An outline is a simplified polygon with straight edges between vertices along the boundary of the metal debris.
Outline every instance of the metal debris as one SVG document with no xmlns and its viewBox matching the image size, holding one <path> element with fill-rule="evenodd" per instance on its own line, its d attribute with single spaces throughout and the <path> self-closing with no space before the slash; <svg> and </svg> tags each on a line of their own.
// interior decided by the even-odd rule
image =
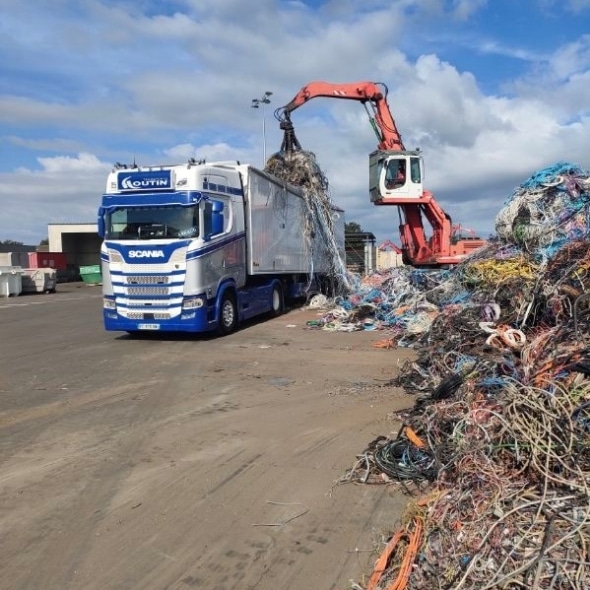
<svg viewBox="0 0 590 590">
<path fill-rule="evenodd" d="M 308 151 L 300 150 L 291 152 L 278 152 L 271 155 L 266 164 L 265 171 L 282 180 L 301 189 L 304 197 L 308 212 L 308 218 L 305 232 L 307 245 L 311 252 L 315 248 L 325 249 L 331 262 L 329 291 L 333 294 L 342 295 L 350 291 L 351 286 L 343 255 L 343 244 L 339 245 L 335 239 L 333 209 L 333 204 L 330 197 L 328 180 L 319 166 L 313 153 Z M 314 275 L 315 269 L 310 269 L 310 276 Z"/>
</svg>

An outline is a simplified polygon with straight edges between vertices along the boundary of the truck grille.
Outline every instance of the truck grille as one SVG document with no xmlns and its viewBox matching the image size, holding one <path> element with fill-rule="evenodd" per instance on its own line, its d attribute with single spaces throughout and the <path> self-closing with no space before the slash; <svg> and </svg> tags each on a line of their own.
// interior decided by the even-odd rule
<svg viewBox="0 0 590 590">
<path fill-rule="evenodd" d="M 128 295 L 135 296 L 164 296 L 169 294 L 169 287 L 161 287 L 141 286 L 138 287 L 128 287 L 127 290 Z"/>
<path fill-rule="evenodd" d="M 142 285 L 149 285 L 166 284 L 170 281 L 168 276 L 148 275 L 140 276 L 142 275 L 132 275 L 126 277 L 127 284 Z"/>
</svg>

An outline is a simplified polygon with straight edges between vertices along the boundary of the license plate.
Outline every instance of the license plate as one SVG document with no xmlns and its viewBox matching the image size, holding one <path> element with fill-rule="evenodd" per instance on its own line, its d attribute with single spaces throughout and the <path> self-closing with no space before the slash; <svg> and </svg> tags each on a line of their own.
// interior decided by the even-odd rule
<svg viewBox="0 0 590 590">
<path fill-rule="evenodd" d="M 142 323 L 138 325 L 138 329 L 143 330 L 157 330 L 161 329 L 159 324 L 154 324 Z"/>
</svg>

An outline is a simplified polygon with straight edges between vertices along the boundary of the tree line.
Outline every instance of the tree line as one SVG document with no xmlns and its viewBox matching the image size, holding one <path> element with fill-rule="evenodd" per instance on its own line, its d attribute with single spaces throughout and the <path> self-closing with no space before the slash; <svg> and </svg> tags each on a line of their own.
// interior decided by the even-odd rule
<svg viewBox="0 0 590 590">
<path fill-rule="evenodd" d="M 15 240 L 9 239 L 5 239 L 7 240 L 0 240 L 0 246 L 21 246 L 25 245 L 23 242 Z M 40 241 L 39 246 L 49 245 L 47 244 L 49 243 L 48 238 L 45 238 Z"/>
</svg>

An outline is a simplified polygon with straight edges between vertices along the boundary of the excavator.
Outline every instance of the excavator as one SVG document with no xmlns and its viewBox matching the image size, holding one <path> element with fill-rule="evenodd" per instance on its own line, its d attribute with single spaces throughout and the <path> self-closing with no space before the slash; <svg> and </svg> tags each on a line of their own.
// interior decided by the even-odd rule
<svg viewBox="0 0 590 590">
<path fill-rule="evenodd" d="M 313 98 L 320 97 L 355 100 L 363 104 L 378 139 L 377 149 L 369 155 L 369 188 L 370 200 L 374 205 L 383 206 L 392 205 L 398 207 L 400 218 L 400 234 L 403 264 L 425 268 L 448 268 L 457 264 L 471 252 L 487 243 L 476 236 L 465 236 L 465 232 L 457 231 L 462 226 L 454 225 L 450 217 L 440 206 L 431 192 L 423 188 L 424 163 L 419 150 L 406 150 L 387 102 L 388 86 L 379 82 L 362 82 L 338 84 L 315 80 L 303 87 L 289 103 L 274 112 L 283 134 L 281 152 L 287 153 L 301 150 L 291 119 L 292 112 Z M 423 222 L 425 218 L 432 229 L 432 236 L 427 238 Z"/>
</svg>

